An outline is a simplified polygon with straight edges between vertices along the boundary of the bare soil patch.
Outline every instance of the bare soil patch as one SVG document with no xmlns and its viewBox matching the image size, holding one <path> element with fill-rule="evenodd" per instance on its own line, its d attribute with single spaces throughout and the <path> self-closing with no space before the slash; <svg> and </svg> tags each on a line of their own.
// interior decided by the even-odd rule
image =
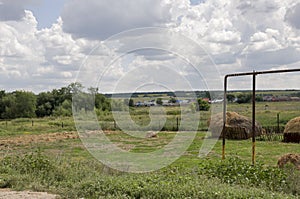
<svg viewBox="0 0 300 199">
<path fill-rule="evenodd" d="M 32 143 L 36 143 L 53 142 L 66 139 L 75 139 L 79 138 L 77 132 L 61 132 L 59 133 L 50 133 L 46 134 L 30 135 L 25 135 L 10 137 L 0 138 L 0 149 L 6 148 L 12 146 L 16 146 L 27 145 Z"/>
<path fill-rule="evenodd" d="M 7 189 L 0 189 L 0 199 L 55 199 L 60 198 L 56 195 L 51 194 L 44 192 L 40 192 L 22 191 L 14 191 Z"/>
</svg>

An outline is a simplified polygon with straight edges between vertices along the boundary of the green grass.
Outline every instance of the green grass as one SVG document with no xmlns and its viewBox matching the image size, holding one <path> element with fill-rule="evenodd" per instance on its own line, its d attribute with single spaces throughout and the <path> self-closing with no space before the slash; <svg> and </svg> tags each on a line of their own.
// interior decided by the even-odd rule
<svg viewBox="0 0 300 199">
<path fill-rule="evenodd" d="M 19 119 L 8 121 L 0 121 L 0 137 L 4 135 L 9 135 L 36 134 L 53 132 L 70 131 L 76 130 L 74 124 L 73 117 L 54 118 L 50 117 L 49 118 Z M 260 122 L 264 126 L 277 126 L 277 114 L 279 113 L 280 120 L 279 121 L 279 125 L 283 127 L 291 119 L 300 115 L 300 102 L 260 102 L 256 104 L 256 120 Z M 177 131 L 177 118 L 179 118 L 179 125 L 181 118 L 181 112 L 179 107 L 164 107 L 166 115 L 156 115 L 155 111 L 150 113 L 155 117 L 161 116 L 162 117 L 166 117 L 166 123 L 155 123 L 151 128 L 154 130 L 173 131 Z M 187 125 L 181 126 L 181 130 L 195 130 L 190 124 L 194 123 L 193 118 L 200 117 L 198 129 L 199 131 L 208 129 L 207 122 L 210 116 L 210 111 L 203 111 L 194 113 L 190 112 L 188 107 L 182 112 L 182 116 L 188 120 Z M 150 122 L 149 112 L 150 108 L 148 107 L 142 107 L 138 108 L 131 108 L 129 111 L 131 119 L 138 125 L 145 128 Z M 98 118 L 100 126 L 105 130 L 115 130 L 119 128 L 114 123 L 114 118 L 112 114 L 108 112 L 98 112 Z M 229 103 L 227 110 L 230 111 L 234 111 L 251 118 L 252 110 L 251 104 L 243 104 Z M 134 130 L 132 126 L 128 122 L 127 130 Z M 126 114 L 126 112 L 120 112 L 119 115 Z M 265 110 L 266 103 L 269 107 Z M 126 121 L 120 121 L 122 122 L 126 124 Z M 31 125 L 33 120 L 33 126 Z"/>
<path fill-rule="evenodd" d="M 221 161 L 221 141 L 219 141 L 207 158 L 199 158 L 198 153 L 206 132 L 199 132 L 193 143 L 185 154 L 171 165 L 158 171 L 144 174 L 137 174 L 123 173 L 106 167 L 92 157 L 85 149 L 79 139 L 74 139 L 45 143 L 35 143 L 25 146 L 12 146 L 2 152 L 2 159 L 0 163 L 0 186 L 20 190 L 28 189 L 36 191 L 47 191 L 58 194 L 65 198 L 188 198 L 296 198 L 299 191 L 298 180 L 300 176 L 294 171 L 276 169 L 277 158 L 287 152 L 300 153 L 300 148 L 298 144 L 289 144 L 278 142 L 257 142 L 257 166 L 251 166 L 251 141 L 227 141 L 226 150 L 226 161 Z M 111 140 L 120 146 L 133 145 L 132 152 L 140 153 L 152 151 L 163 146 L 172 140 L 176 133 L 170 132 L 160 133 L 159 138 L 149 139 L 133 138 L 121 132 L 117 132 L 107 135 Z"/>
<path fill-rule="evenodd" d="M 8 121 L 0 121 L 0 137 L 3 136 L 10 136 L 28 134 L 35 134 L 48 133 L 55 132 L 72 131 L 76 130 L 73 119 L 72 117 L 68 117 L 58 118 L 48 117 L 50 118 L 32 118 L 34 119 L 24 118 L 16 119 Z"/>
<path fill-rule="evenodd" d="M 282 170 L 277 168 L 277 161 L 279 157 L 287 153 L 300 153 L 300 144 L 284 143 L 279 140 L 271 141 L 256 141 L 256 166 L 251 165 L 252 144 L 251 140 L 236 141 L 226 140 L 226 160 L 221 160 L 222 144 L 220 139 L 206 158 L 199 158 L 198 154 L 207 132 L 202 131 L 197 133 L 193 142 L 183 156 L 169 166 L 158 171 L 141 174 L 124 173 L 108 168 L 95 159 L 85 148 L 79 139 L 68 139 L 51 142 L 35 143 L 17 145 L 1 146 L 0 159 L 0 187 L 21 190 L 47 191 L 58 194 L 64 198 L 300 198 L 300 176 L 299 172 L 290 167 Z M 34 123 L 32 127 L 32 119 L 19 119 L 0 122 L 0 139 L 31 134 L 45 134 L 54 132 L 69 131 L 75 130 L 73 118 L 46 118 L 42 119 L 33 119 Z M 132 137 L 120 131 L 115 131 L 106 135 L 112 142 L 125 150 L 136 153 L 151 152 L 163 147 L 173 139 L 177 132 L 161 131 L 158 138 L 148 139 Z M 300 102 L 275 102 L 269 104 L 269 108 L 265 111 L 265 103 L 256 103 L 257 120 L 264 126 L 275 126 L 277 113 L 280 113 L 280 126 L 285 125 L 288 120 L 300 115 Z M 134 121 L 143 125 L 149 123 L 148 108 L 137 108 L 131 110 L 131 116 Z M 167 123 L 164 130 L 173 130 L 178 114 L 178 107 L 167 107 Z M 227 109 L 251 117 L 251 104 L 229 104 Z M 114 131 L 113 116 L 109 113 L 101 113 L 101 123 Z M 207 129 L 207 121 L 210 112 L 200 112 L 201 119 L 199 129 Z M 60 126 L 63 121 L 64 127 Z"/>
<path fill-rule="evenodd" d="M 300 116 L 300 102 L 260 102 L 256 103 L 256 120 L 260 122 L 263 126 L 276 126 L 277 124 L 277 115 L 279 112 L 280 121 L 280 125 L 284 126 L 290 120 L 296 117 Z M 228 111 L 234 111 L 251 118 L 252 116 L 252 105 L 250 104 L 242 104 L 230 103 L 232 104 L 228 104 Z M 265 110 L 265 105 L 269 105 L 268 106 L 267 110 Z"/>
</svg>

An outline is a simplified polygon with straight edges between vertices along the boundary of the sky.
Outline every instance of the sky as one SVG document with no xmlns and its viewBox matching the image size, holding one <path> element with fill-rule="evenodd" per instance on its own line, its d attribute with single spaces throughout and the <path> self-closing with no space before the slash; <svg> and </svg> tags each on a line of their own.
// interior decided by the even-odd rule
<svg viewBox="0 0 300 199">
<path fill-rule="evenodd" d="M 36 93 L 62 87 L 76 81 L 81 82 L 86 87 L 99 87 L 100 92 L 108 93 L 117 92 L 196 90 L 206 90 L 223 89 L 223 76 L 230 73 L 268 70 L 300 68 L 300 0 L 276 0 L 272 1 L 264 0 L 230 0 L 226 1 L 206 0 L 84 0 L 0 0 L 0 90 L 12 91 L 17 90 L 28 90 Z M 264 75 L 257 77 L 257 89 L 300 89 L 299 81 L 300 73 Z M 229 82 L 229 89 L 251 89 L 251 77 L 231 78 Z"/>
</svg>

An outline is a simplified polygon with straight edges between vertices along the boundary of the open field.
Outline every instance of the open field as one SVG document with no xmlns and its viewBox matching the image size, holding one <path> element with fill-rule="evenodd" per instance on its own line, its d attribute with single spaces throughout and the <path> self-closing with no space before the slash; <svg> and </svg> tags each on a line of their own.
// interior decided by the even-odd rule
<svg viewBox="0 0 300 199">
<path fill-rule="evenodd" d="M 17 190 L 45 191 L 59 195 L 64 198 L 78 198 L 82 197 L 89 198 L 137 198 L 141 197 L 148 198 L 188 197 L 197 198 L 230 198 L 234 197 L 245 198 L 251 197 L 266 198 L 278 198 L 297 197 L 291 193 L 299 194 L 298 184 L 299 172 L 288 170 L 284 171 L 276 168 L 277 158 L 286 153 L 300 153 L 300 148 L 298 144 L 287 144 L 280 142 L 257 142 L 257 165 L 253 168 L 250 163 L 251 157 L 251 140 L 241 141 L 227 141 L 227 161 L 221 161 L 221 141 L 218 142 L 207 158 L 203 159 L 198 157 L 199 150 L 206 132 L 199 132 L 193 143 L 182 157 L 171 165 L 159 171 L 145 174 L 128 174 L 109 169 L 93 158 L 85 149 L 80 140 L 76 137 L 76 133 L 71 133 L 62 138 L 61 134 L 56 134 L 59 138 L 46 141 L 42 138 L 35 138 L 35 142 L 26 142 L 28 135 L 22 135 L 26 137 L 23 143 L 14 142 L 15 138 L 1 138 L 0 186 Z M 107 136 L 121 148 L 137 153 L 148 152 L 162 147 L 172 139 L 175 133 L 171 132 L 160 133 L 159 138 L 147 139 L 140 139 L 132 138 L 121 132 L 107 132 Z M 284 182 L 293 178 L 291 185 L 287 186 Z M 46 137 L 53 137 L 53 133 L 42 135 Z M 3 141 L 10 144 L 3 145 Z"/>
<path fill-rule="evenodd" d="M 6 135 L 31 134 L 37 134 L 55 132 L 72 131 L 76 130 L 73 119 L 72 117 L 61 117 L 59 118 L 51 117 L 46 118 L 18 119 L 7 121 L 0 121 L 0 136 Z M 283 126 L 291 119 L 300 115 L 300 102 L 258 102 L 256 105 L 256 120 L 261 123 L 262 126 L 277 126 L 277 114 L 279 114 L 279 125 Z M 165 114 L 162 116 L 167 118 L 166 124 L 158 124 L 156 129 L 160 129 L 164 126 L 163 130 L 168 131 L 178 130 L 176 128 L 177 118 L 180 118 L 181 111 L 180 111 L 179 107 L 165 107 Z M 129 110 L 130 116 L 133 121 L 140 125 L 147 125 L 150 121 L 149 113 L 150 111 L 150 107 L 140 107 L 138 108 L 133 108 Z M 104 111 L 97 114 L 98 116 L 99 123 L 104 130 L 116 130 L 117 128 L 114 123 L 114 116 L 109 112 Z M 229 103 L 227 110 L 230 111 L 234 111 L 251 118 L 252 110 L 251 104 L 243 104 Z M 210 116 L 210 111 L 202 111 L 194 113 L 190 112 L 187 106 L 182 114 L 186 113 L 187 115 L 198 114 L 200 118 L 198 130 L 200 131 L 207 130 L 207 121 Z M 222 106 L 222 104 L 216 104 L 213 106 Z M 120 112 L 119 114 L 127 113 L 125 112 Z M 189 130 L 187 126 L 184 130 Z M 267 109 L 265 105 L 268 105 Z"/>
<path fill-rule="evenodd" d="M 109 168 L 93 158 L 83 145 L 76 132 L 72 118 L 66 118 L 22 119 L 0 122 L 0 187 L 18 190 L 44 191 L 58 195 L 62 198 L 298 198 L 300 193 L 300 172 L 290 167 L 283 169 L 277 168 L 277 161 L 279 157 L 287 153 L 300 153 L 299 144 L 284 143 L 279 140 L 275 141 L 256 141 L 257 162 L 256 166 L 251 166 L 251 140 L 237 141 L 226 141 L 226 160 L 221 160 L 221 144 L 219 140 L 206 158 L 199 158 L 198 154 L 207 132 L 202 130 L 198 132 L 193 142 L 183 156 L 169 166 L 158 171 L 141 174 L 124 173 Z M 171 141 L 177 133 L 173 131 L 164 131 L 159 133 L 157 138 L 146 139 L 132 137 L 118 130 L 105 130 L 106 136 L 119 147 L 130 152 L 139 153 L 151 152 L 163 147 Z M 257 118 L 264 125 L 276 125 L 276 118 L 278 111 L 280 115 L 280 125 L 284 125 L 288 120 L 300 113 L 300 102 L 275 102 L 269 104 L 268 110 L 265 110 L 265 103 L 258 103 L 257 110 Z M 228 110 L 238 112 L 247 116 L 251 116 L 251 104 L 240 105 L 236 104 L 229 104 Z M 146 122 L 147 114 L 147 108 L 132 110 L 132 117 L 134 121 L 138 120 Z M 207 128 L 206 120 L 209 116 L 209 112 L 200 112 L 202 121 L 201 128 Z M 176 118 L 178 111 L 175 106 L 167 109 L 170 118 Z M 109 122 L 113 126 L 111 115 L 102 115 L 102 122 Z"/>
</svg>

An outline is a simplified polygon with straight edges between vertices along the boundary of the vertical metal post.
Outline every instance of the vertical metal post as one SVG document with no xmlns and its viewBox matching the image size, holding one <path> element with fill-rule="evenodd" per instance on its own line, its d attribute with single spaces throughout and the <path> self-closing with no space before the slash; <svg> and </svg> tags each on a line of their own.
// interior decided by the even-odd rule
<svg viewBox="0 0 300 199">
<path fill-rule="evenodd" d="M 225 76 L 224 85 L 224 98 L 223 123 L 223 127 L 222 131 L 223 135 L 223 146 L 222 157 L 224 160 L 225 156 L 225 135 L 226 117 L 226 113 L 227 85 L 227 78 L 230 77 L 244 76 L 248 76 L 252 75 L 253 77 L 253 84 L 252 103 L 252 150 L 252 163 L 255 164 L 255 133 L 256 135 L 255 128 L 255 103 L 256 81 L 256 75 L 263 74 L 285 73 L 296 72 L 300 72 L 300 68 L 296 69 L 279 70 L 263 71 L 258 71 L 248 72 L 242 73 L 228 74 Z M 279 114 L 278 117 L 279 119 Z"/>
<path fill-rule="evenodd" d="M 254 70 L 253 73 L 253 82 L 252 99 L 252 164 L 255 165 L 255 107 L 256 95 L 255 97 L 256 93 L 256 74 Z"/>
<path fill-rule="evenodd" d="M 280 124 L 279 126 L 280 122 L 280 117 L 278 112 L 277 115 L 277 134 L 281 133 L 280 132 Z"/>
<path fill-rule="evenodd" d="M 226 130 L 225 132 L 226 122 L 226 114 L 227 110 L 226 106 L 227 100 L 227 76 L 225 76 L 224 83 L 224 96 L 223 103 L 224 101 L 223 108 L 223 126 L 221 134 L 222 136 L 222 159 L 225 159 L 225 134 Z"/>
</svg>

